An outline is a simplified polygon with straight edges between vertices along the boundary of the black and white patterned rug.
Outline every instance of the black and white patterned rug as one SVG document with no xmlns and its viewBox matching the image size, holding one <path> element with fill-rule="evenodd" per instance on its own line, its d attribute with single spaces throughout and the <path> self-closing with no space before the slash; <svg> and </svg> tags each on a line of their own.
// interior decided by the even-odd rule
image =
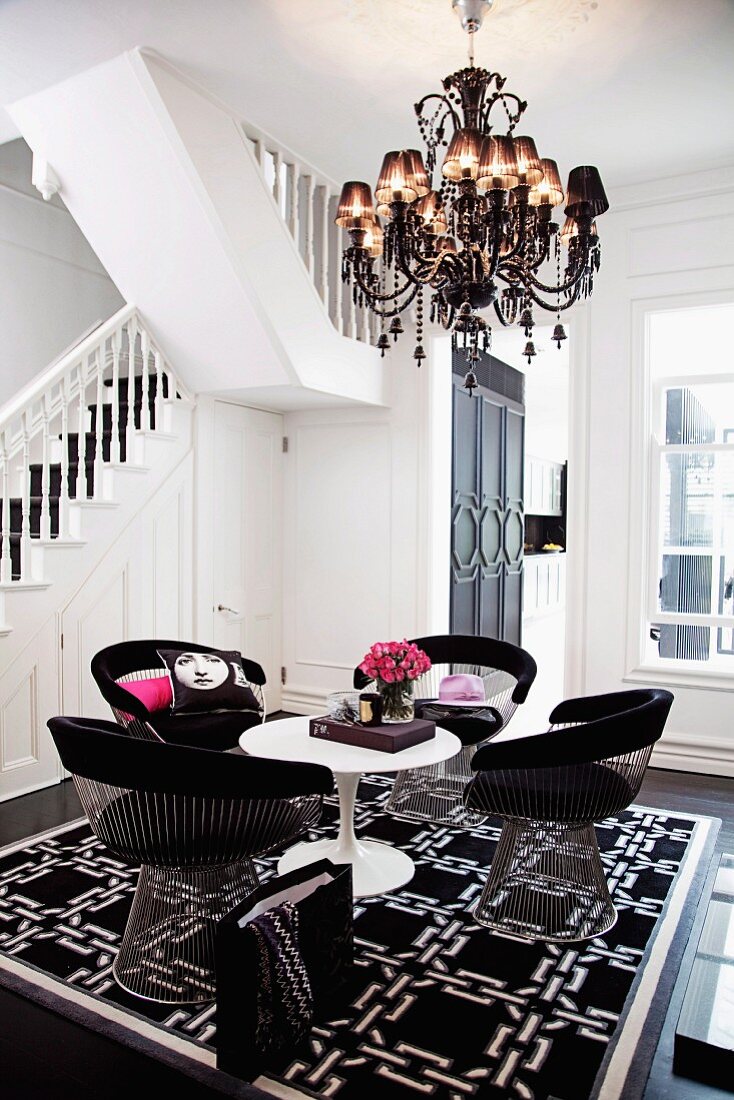
<svg viewBox="0 0 734 1100">
<path fill-rule="evenodd" d="M 347 998 L 270 1077 L 255 1084 L 270 1095 L 331 1097 L 358 1100 L 379 1092 L 382 1099 L 512 1097 L 524 1100 L 636 1097 L 642 1093 L 667 1003 L 700 893 L 718 825 L 714 820 L 637 807 L 598 826 L 599 844 L 620 919 L 606 936 L 578 945 L 535 944 L 487 931 L 473 922 L 470 910 L 480 894 L 499 833 L 493 823 L 468 831 L 416 824 L 381 813 L 391 780 L 370 776 L 361 783 L 356 825 L 360 834 L 398 846 L 411 854 L 417 865 L 415 878 L 399 892 L 355 903 L 356 968 Z M 137 880 L 137 870 L 112 856 L 81 822 L 0 851 L 0 983 L 183 1069 L 228 1095 L 260 1095 L 215 1070 L 216 1006 L 161 1006 L 139 1000 L 116 986 L 111 970 Z M 336 805 L 330 800 L 317 836 L 335 832 Z M 262 878 L 274 873 L 274 859 L 261 862 Z"/>
</svg>

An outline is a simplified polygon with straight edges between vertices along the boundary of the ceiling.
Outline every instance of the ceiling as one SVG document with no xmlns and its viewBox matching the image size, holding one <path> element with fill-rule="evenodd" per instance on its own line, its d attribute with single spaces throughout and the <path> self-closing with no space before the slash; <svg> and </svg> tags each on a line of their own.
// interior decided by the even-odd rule
<svg viewBox="0 0 734 1100">
<path fill-rule="evenodd" d="M 152 47 L 234 107 L 245 118 L 269 132 L 335 179 L 364 177 L 372 182 L 385 149 L 416 144 L 417 130 L 411 104 L 440 84 L 440 78 L 465 64 L 466 40 L 446 0 L 112 0 L 0 0 L 0 103 L 8 104 L 136 46 Z M 506 88 L 529 100 L 525 131 L 534 134 L 542 155 L 556 157 L 564 173 L 575 163 L 597 163 L 607 184 L 622 184 L 734 162 L 734 65 L 734 3 L 730 0 L 497 0 L 477 40 L 477 61 L 508 76 Z M 0 112 L 0 141 L 17 136 L 8 117 Z"/>
</svg>

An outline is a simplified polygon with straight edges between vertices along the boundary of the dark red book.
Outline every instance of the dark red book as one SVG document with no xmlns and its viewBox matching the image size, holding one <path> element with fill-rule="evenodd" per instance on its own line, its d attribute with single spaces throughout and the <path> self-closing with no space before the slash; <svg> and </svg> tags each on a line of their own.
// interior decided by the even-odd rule
<svg viewBox="0 0 734 1100">
<path fill-rule="evenodd" d="M 310 735 L 317 738 L 389 753 L 394 753 L 435 738 L 435 722 L 419 719 L 409 722 L 366 727 L 358 724 L 347 724 L 328 717 L 316 717 L 310 719 Z"/>
</svg>

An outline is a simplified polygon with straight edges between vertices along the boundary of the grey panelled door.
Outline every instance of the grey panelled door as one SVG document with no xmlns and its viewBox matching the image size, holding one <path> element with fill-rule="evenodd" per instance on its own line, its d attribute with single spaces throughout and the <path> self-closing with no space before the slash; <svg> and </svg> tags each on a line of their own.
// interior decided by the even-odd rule
<svg viewBox="0 0 734 1100">
<path fill-rule="evenodd" d="M 522 404 L 481 385 L 472 398 L 457 380 L 453 392 L 453 440 L 451 566 L 451 629 L 452 633 L 479 634 L 519 644 L 521 639 L 524 525 L 523 502 L 524 412 Z M 505 373 L 519 374 L 503 364 Z M 484 373 L 488 382 L 492 376 L 487 368 Z"/>
</svg>

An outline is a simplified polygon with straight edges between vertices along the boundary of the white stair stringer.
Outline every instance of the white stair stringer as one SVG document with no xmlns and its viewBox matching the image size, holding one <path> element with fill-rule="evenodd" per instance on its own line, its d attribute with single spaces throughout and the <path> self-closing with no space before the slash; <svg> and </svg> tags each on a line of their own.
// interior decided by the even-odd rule
<svg viewBox="0 0 734 1100">
<path fill-rule="evenodd" d="M 135 301 L 158 342 L 191 392 L 215 393 L 266 408 L 289 409 L 314 405 L 387 404 L 387 374 L 374 343 L 377 319 L 354 302 L 339 278 L 343 235 L 333 224 L 336 185 L 241 119 L 157 55 L 135 49 L 9 107 L 9 112 L 35 154 L 54 166 L 64 202 L 126 300 Z"/>
</svg>

